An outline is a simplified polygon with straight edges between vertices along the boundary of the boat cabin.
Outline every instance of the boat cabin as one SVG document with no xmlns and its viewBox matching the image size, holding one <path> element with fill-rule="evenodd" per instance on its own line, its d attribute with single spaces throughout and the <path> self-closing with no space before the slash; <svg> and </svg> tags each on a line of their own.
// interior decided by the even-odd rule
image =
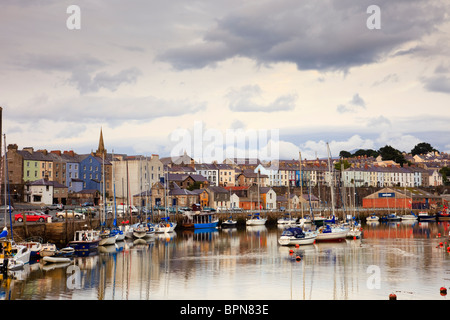
<svg viewBox="0 0 450 320">
<path fill-rule="evenodd" d="M 76 231 L 74 237 L 74 241 L 93 241 L 97 240 L 100 236 L 100 231 L 96 230 L 78 230 L 80 231 Z"/>
</svg>

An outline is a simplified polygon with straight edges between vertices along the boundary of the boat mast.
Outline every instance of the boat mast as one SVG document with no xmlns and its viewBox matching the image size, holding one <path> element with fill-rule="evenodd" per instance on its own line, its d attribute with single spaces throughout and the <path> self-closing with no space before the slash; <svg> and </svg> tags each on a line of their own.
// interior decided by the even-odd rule
<svg viewBox="0 0 450 320">
<path fill-rule="evenodd" d="M 113 223 L 114 227 L 117 227 L 117 219 L 116 202 L 116 196 L 115 183 L 115 179 L 114 162 L 114 150 L 112 150 L 112 170 L 113 188 L 113 194 L 114 210 L 114 221 Z"/>
<path fill-rule="evenodd" d="M 329 145 L 327 142 L 328 160 L 329 173 L 330 181 L 331 196 L 332 208 L 332 212 L 334 217 L 335 215 L 334 194 L 334 190 L 333 179 L 331 175 L 332 174 L 331 167 L 331 159 L 330 161 L 331 155 Z"/>
<path fill-rule="evenodd" d="M 4 162 L 5 172 L 5 215 L 6 213 L 6 192 L 8 192 L 8 198 L 9 212 L 10 224 L 11 236 L 11 240 L 15 240 L 13 238 L 13 227 L 11 213 L 11 205 L 9 187 L 9 182 L 8 171 L 7 160 L 6 141 L 6 136 L 4 133 L 4 146 L 5 154 L 4 158 L 5 164 Z M 5 225 L 6 223 L 6 218 L 5 220 Z"/>
<path fill-rule="evenodd" d="M 300 175 L 299 179 L 301 194 L 300 192 L 301 198 L 302 200 L 303 198 L 303 182 L 302 175 L 303 177 L 302 167 L 302 163 L 301 152 L 299 152 L 299 157 Z M 301 201 L 300 206 L 301 204 L 301 208 L 302 220 L 303 218 L 303 204 Z"/>
</svg>

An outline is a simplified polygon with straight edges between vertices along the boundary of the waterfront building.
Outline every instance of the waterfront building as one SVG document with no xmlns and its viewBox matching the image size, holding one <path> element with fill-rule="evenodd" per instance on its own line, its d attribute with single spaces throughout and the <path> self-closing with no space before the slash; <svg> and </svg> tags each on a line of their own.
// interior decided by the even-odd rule
<svg viewBox="0 0 450 320">
<path fill-rule="evenodd" d="M 31 182 L 27 183 L 26 188 L 26 202 L 33 204 L 44 204 L 48 205 L 53 204 L 67 204 L 68 196 L 67 186 L 61 184 L 56 181 L 50 181 L 46 179 L 41 179 Z"/>
</svg>

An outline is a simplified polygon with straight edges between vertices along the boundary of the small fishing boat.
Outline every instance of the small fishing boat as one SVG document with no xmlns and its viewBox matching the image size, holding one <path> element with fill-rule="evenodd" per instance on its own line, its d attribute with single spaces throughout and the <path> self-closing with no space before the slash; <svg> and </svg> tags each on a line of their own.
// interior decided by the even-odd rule
<svg viewBox="0 0 450 320">
<path fill-rule="evenodd" d="M 446 221 L 450 220 L 450 214 L 447 207 L 445 206 L 443 210 L 438 212 L 437 212 L 436 216 L 437 220 L 442 221 Z"/>
<path fill-rule="evenodd" d="M 279 244 L 284 246 L 295 245 L 302 245 L 313 244 L 317 237 L 317 232 L 313 231 L 303 231 L 303 229 L 299 227 L 287 227 L 282 233 L 278 241 Z"/>
<path fill-rule="evenodd" d="M 139 223 L 133 227 L 133 237 L 139 239 L 141 239 L 147 236 L 147 233 L 148 229 L 147 225 L 143 224 L 144 223 Z"/>
<path fill-rule="evenodd" d="M 231 218 L 233 217 L 231 215 L 229 218 L 223 221 L 222 220 L 221 227 L 225 228 L 236 227 L 237 225 L 237 221 Z"/>
<path fill-rule="evenodd" d="M 416 215 L 412 214 L 405 214 L 400 216 L 402 221 L 413 221 L 418 219 L 418 217 Z"/>
<path fill-rule="evenodd" d="M 66 247 L 57 251 L 55 255 L 53 256 L 58 257 L 70 257 L 74 255 L 75 251 L 75 249 L 71 247 Z"/>
<path fill-rule="evenodd" d="M 278 225 L 293 225 L 297 223 L 297 218 L 293 218 L 288 212 L 285 216 L 278 219 L 277 222 Z"/>
<path fill-rule="evenodd" d="M 377 216 L 374 213 L 372 214 L 366 218 L 366 222 L 377 222 L 379 221 L 379 217 Z"/>
<path fill-rule="evenodd" d="M 418 220 L 421 221 L 435 221 L 436 219 L 436 215 L 432 215 L 427 212 L 423 211 L 422 211 L 418 213 Z"/>
<path fill-rule="evenodd" d="M 197 229 L 202 228 L 215 228 L 219 225 L 219 220 L 214 212 L 210 211 L 184 211 L 183 216 L 182 227 L 187 228 L 193 228 Z"/>
<path fill-rule="evenodd" d="M 176 222 L 171 222 L 169 217 L 163 217 L 160 222 L 155 224 L 154 228 L 156 233 L 167 233 L 172 232 L 174 231 L 177 224 Z"/>
<path fill-rule="evenodd" d="M 401 217 L 399 216 L 395 213 L 390 213 L 392 214 L 389 214 L 385 217 L 386 221 L 390 222 L 397 221 L 401 221 Z"/>
<path fill-rule="evenodd" d="M 0 240 L 0 271 L 5 272 L 11 270 L 16 270 L 24 267 L 24 265 L 29 263 L 30 259 L 31 253 L 26 246 L 18 245 L 12 240 L 2 239 L 4 240 Z"/>
<path fill-rule="evenodd" d="M 30 259 L 34 260 L 35 259 L 39 258 L 41 249 L 42 249 L 42 243 L 37 241 L 22 241 L 24 242 L 19 242 L 18 245 L 22 245 L 27 247 L 30 252 Z"/>
<path fill-rule="evenodd" d="M 104 229 L 99 232 L 99 235 L 101 239 L 98 245 L 101 246 L 111 245 L 115 244 L 118 234 L 113 233 L 112 234 L 110 229 Z"/>
<path fill-rule="evenodd" d="M 319 241 L 340 241 L 344 240 L 347 236 L 349 229 L 344 227 L 334 226 L 328 224 L 324 226 L 323 226 L 318 229 L 318 234 L 316 240 Z"/>
<path fill-rule="evenodd" d="M 47 256 L 51 256 L 55 255 L 55 254 L 57 250 L 56 244 L 52 243 L 45 243 L 44 245 L 43 243 L 40 252 L 40 256 L 43 257 Z"/>
<path fill-rule="evenodd" d="M 84 254 L 89 253 L 98 249 L 99 243 L 101 240 L 100 233 L 98 230 L 94 230 L 79 230 L 75 232 L 74 236 L 74 240 L 69 242 L 68 246 L 72 247 L 76 252 Z"/>
<path fill-rule="evenodd" d="M 265 225 L 265 224 L 267 220 L 266 218 L 262 218 L 260 215 L 260 213 L 254 213 L 254 214 L 249 216 L 251 217 L 246 220 L 246 225 L 249 226 L 258 226 Z"/>
</svg>

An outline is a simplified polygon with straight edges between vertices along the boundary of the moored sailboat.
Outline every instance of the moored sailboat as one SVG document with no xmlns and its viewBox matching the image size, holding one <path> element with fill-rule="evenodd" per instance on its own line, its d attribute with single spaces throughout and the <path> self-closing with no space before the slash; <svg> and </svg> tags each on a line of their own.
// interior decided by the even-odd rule
<svg viewBox="0 0 450 320">
<path fill-rule="evenodd" d="M 278 241 L 279 244 L 284 246 L 295 245 L 302 245 L 313 244 L 317 237 L 317 231 L 303 231 L 303 229 L 299 227 L 287 227 L 282 233 Z"/>
</svg>

